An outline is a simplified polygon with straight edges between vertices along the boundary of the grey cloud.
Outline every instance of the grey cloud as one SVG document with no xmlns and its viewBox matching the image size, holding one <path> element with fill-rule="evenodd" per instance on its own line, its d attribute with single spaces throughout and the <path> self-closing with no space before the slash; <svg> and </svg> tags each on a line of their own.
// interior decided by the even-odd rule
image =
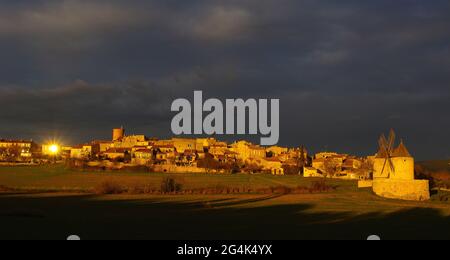
<svg viewBox="0 0 450 260">
<path fill-rule="evenodd" d="M 31 35 L 38 36 L 44 34 L 69 34 L 80 35 L 96 33 L 104 31 L 111 31 L 145 22 L 142 18 L 144 14 L 136 15 L 138 10 L 124 6 L 119 6 L 103 2 L 70 0 L 68 1 L 48 2 L 38 6 L 31 6 L 28 8 L 21 8 L 5 9 L 1 11 L 0 22 L 0 34 L 7 35 Z"/>
<path fill-rule="evenodd" d="M 236 8 L 225 8 L 220 6 L 211 8 L 202 14 L 195 18 L 190 20 L 188 19 L 188 26 L 182 28 L 195 37 L 200 37 L 200 39 L 216 41 L 227 42 L 230 40 L 236 40 L 236 38 L 246 38 L 248 29 L 251 25 L 252 19 L 252 15 L 247 10 Z"/>
<path fill-rule="evenodd" d="M 150 125 L 156 126 L 167 121 L 170 116 L 170 111 L 164 106 L 172 100 L 169 93 L 148 83 L 130 83 L 119 86 L 109 85 L 93 85 L 79 81 L 68 85 L 56 88 L 41 89 L 37 90 L 4 88 L 0 89 L 0 102 L 3 108 L 0 112 L 0 120 L 8 123 L 8 127 L 2 127 L 0 134 L 11 135 L 11 129 L 15 129 L 26 136 L 33 136 L 37 138 L 42 138 L 52 133 L 53 130 L 58 130 L 62 135 L 69 136 L 70 141 L 78 142 L 91 140 L 88 136 L 103 132 L 109 132 L 108 128 L 122 124 L 143 127 Z M 77 137 L 76 133 L 82 135 Z"/>
</svg>

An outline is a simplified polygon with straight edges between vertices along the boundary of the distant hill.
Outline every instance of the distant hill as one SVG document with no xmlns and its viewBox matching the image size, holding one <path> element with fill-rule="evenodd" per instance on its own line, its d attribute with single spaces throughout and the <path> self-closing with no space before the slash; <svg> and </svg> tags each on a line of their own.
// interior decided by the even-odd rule
<svg viewBox="0 0 450 260">
<path fill-rule="evenodd" d="M 428 170 L 433 172 L 442 171 L 446 171 L 450 172 L 450 160 L 432 160 L 434 161 L 429 161 L 417 162 L 416 164 L 421 166 Z"/>
</svg>

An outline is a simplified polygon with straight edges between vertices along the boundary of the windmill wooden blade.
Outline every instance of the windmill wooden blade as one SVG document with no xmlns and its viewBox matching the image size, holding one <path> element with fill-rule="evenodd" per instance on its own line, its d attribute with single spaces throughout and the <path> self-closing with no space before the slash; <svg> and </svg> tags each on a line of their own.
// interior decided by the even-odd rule
<svg viewBox="0 0 450 260">
<path fill-rule="evenodd" d="M 395 168 L 391 158 L 388 158 L 387 160 L 389 164 L 390 170 L 391 168 L 391 173 L 394 173 L 395 172 Z"/>
<path fill-rule="evenodd" d="M 386 167 L 387 161 L 388 163 L 388 158 L 386 158 L 386 159 L 383 166 L 381 173 L 381 176 L 383 176 L 384 171 Z"/>
<path fill-rule="evenodd" d="M 396 136 L 394 131 L 392 129 L 389 134 L 389 139 L 387 139 L 385 135 L 381 135 L 378 141 L 380 147 L 379 156 L 380 158 L 384 158 L 385 159 L 382 170 L 381 171 L 381 175 L 383 176 L 387 170 L 386 178 L 391 176 L 389 175 L 395 171 L 394 165 L 391 158 L 395 143 Z"/>
<path fill-rule="evenodd" d="M 385 135 L 383 134 L 380 138 L 380 140 L 383 145 L 383 147 L 387 147 L 385 148 L 389 147 L 387 146 L 388 142 Z"/>
<path fill-rule="evenodd" d="M 381 173 L 381 175 L 382 177 L 384 173 L 388 168 L 389 167 L 391 171 L 390 172 L 389 171 L 387 175 L 388 179 L 390 177 L 390 173 L 394 173 L 395 171 L 395 169 L 392 161 L 391 158 L 386 158 L 386 159 L 383 166 Z"/>
<path fill-rule="evenodd" d="M 385 149 L 383 141 L 381 137 L 380 138 L 378 141 L 379 147 L 379 151 L 384 153 Z M 382 154 L 379 154 L 380 157 Z"/>
<path fill-rule="evenodd" d="M 390 151 L 392 151 L 394 147 L 395 143 L 396 135 L 394 131 L 394 130 L 391 129 L 389 136 L 388 145 L 389 152 Z"/>
<path fill-rule="evenodd" d="M 380 148 L 381 149 L 385 150 L 383 149 L 384 147 L 384 141 L 383 136 L 380 136 L 379 141 L 378 139 L 378 143 Z"/>
<path fill-rule="evenodd" d="M 384 134 L 380 137 L 379 141 L 380 151 L 383 154 L 379 155 L 385 158 L 388 158 L 390 155 L 390 151 L 388 145 L 388 143 Z"/>
</svg>

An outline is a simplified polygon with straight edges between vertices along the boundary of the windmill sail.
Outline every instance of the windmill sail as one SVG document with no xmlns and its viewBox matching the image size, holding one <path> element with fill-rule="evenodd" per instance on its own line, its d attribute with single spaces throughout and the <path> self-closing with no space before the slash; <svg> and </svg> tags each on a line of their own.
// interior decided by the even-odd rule
<svg viewBox="0 0 450 260">
<path fill-rule="evenodd" d="M 391 130 L 389 135 L 389 139 L 386 139 L 386 137 L 384 134 L 380 137 L 379 142 L 380 149 L 378 154 L 378 158 L 384 158 L 385 160 L 381 171 L 381 175 L 383 176 L 388 166 L 391 170 L 387 172 L 387 176 L 385 177 L 389 177 L 390 173 L 394 173 L 395 172 L 395 168 L 391 158 L 392 158 L 394 152 L 394 148 L 396 136 L 395 131 Z"/>
</svg>

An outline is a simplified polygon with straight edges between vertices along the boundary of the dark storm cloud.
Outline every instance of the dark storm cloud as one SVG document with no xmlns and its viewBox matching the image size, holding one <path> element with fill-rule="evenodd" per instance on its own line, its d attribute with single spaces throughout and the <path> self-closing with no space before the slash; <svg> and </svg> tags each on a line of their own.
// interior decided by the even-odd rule
<svg viewBox="0 0 450 260">
<path fill-rule="evenodd" d="M 0 99 L 4 108 L 0 112 L 0 121 L 9 123 L 9 127 L 1 127 L 0 135 L 38 137 L 43 133 L 56 129 L 76 141 L 85 140 L 91 133 L 99 138 L 111 127 L 123 124 L 132 129 L 158 135 L 168 134 L 170 117 L 169 109 L 172 98 L 191 96 L 194 89 L 204 90 L 206 96 L 223 98 L 230 97 L 281 97 L 282 109 L 281 143 L 289 145 L 307 144 L 312 150 L 327 149 L 355 153 L 369 153 L 376 149 L 376 138 L 380 132 L 395 126 L 420 158 L 448 157 L 450 120 L 447 105 L 450 100 L 450 15 L 450 3 L 446 1 L 385 0 L 375 1 L 258 0 L 244 1 L 169 0 L 163 1 L 74 1 L 2 1 L 0 10 Z"/>
<path fill-rule="evenodd" d="M 159 125 L 161 121 L 167 120 L 168 114 L 166 107 L 162 106 L 169 93 L 155 89 L 146 83 L 138 83 L 124 84 L 120 86 L 104 85 L 91 85 L 81 81 L 56 88 L 35 90 L 25 89 L 4 89 L 0 91 L 0 99 L 3 109 L 0 115 L 3 122 L 8 122 L 9 127 L 2 127 L 2 135 L 13 135 L 18 132 L 30 137 L 49 138 L 55 133 L 64 139 L 70 141 L 78 141 L 81 136 L 86 139 L 90 135 L 94 137 L 99 134 L 109 135 L 109 130 L 102 130 L 102 126 L 108 128 L 126 123 L 144 126 Z"/>
</svg>

